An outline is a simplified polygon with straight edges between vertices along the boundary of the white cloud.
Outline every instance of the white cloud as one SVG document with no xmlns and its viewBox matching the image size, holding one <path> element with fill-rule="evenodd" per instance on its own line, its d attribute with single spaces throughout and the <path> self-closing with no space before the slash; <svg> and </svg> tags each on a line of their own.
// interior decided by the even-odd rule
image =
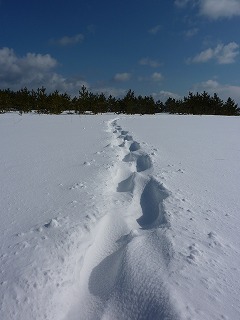
<svg viewBox="0 0 240 320">
<path fill-rule="evenodd" d="M 124 72 L 126 73 L 116 73 L 114 77 L 114 80 L 118 82 L 122 82 L 129 81 L 131 77 L 131 73 L 130 73 Z"/>
<path fill-rule="evenodd" d="M 46 72 L 48 72 L 57 65 L 57 61 L 48 54 L 44 55 L 32 53 L 27 53 L 27 55 L 23 57 L 19 57 L 15 54 L 14 50 L 6 47 L 1 49 L 0 50 L 0 83 L 3 84 L 4 82 L 17 83 L 20 85 L 23 83 L 30 83 L 36 79 L 41 79 Z"/>
<path fill-rule="evenodd" d="M 219 50 L 218 54 L 217 52 L 217 57 L 219 64 L 227 64 L 234 63 L 235 61 L 235 59 L 239 53 L 239 49 L 238 51 L 239 46 L 237 43 L 233 42 L 232 42 L 227 45 L 223 46 L 224 45 L 220 45 Z"/>
<path fill-rule="evenodd" d="M 175 93 L 168 91 L 161 90 L 159 93 L 153 93 L 152 95 L 155 100 L 159 100 L 165 102 L 169 97 L 173 98 L 177 100 L 181 98 L 181 96 Z"/>
<path fill-rule="evenodd" d="M 190 61 L 188 62 L 199 63 L 203 63 L 208 61 L 214 57 L 214 50 L 210 48 L 209 48 L 205 50 L 200 53 L 193 58 L 188 60 Z"/>
<path fill-rule="evenodd" d="M 238 0 L 175 0 L 175 5 L 181 8 L 185 7 L 188 4 L 198 8 L 200 14 L 207 17 L 211 19 L 228 18 L 230 18 L 234 16 L 239 16 L 240 14 L 240 1 Z"/>
<path fill-rule="evenodd" d="M 157 25 L 153 27 L 154 28 L 149 29 L 149 33 L 154 35 L 158 33 L 161 29 L 161 25 Z"/>
<path fill-rule="evenodd" d="M 210 80 L 212 79 L 208 80 L 204 82 L 202 82 L 201 86 L 202 84 L 202 88 L 203 87 L 210 89 L 210 91 L 214 90 L 219 87 L 219 83 L 215 80 Z"/>
<path fill-rule="evenodd" d="M 26 57 L 23 58 L 19 60 L 19 63 L 22 67 L 27 69 L 32 68 L 42 70 L 47 70 L 53 68 L 57 65 L 57 61 L 48 54 L 42 55 L 43 54 L 27 53 Z"/>
<path fill-rule="evenodd" d="M 238 0 L 200 0 L 200 13 L 209 17 L 210 18 L 216 19 L 221 18 L 230 18 L 237 15 L 240 15 L 240 1 Z"/>
<path fill-rule="evenodd" d="M 162 74 L 158 72 L 154 72 L 151 76 L 151 79 L 154 81 L 158 82 L 163 80 L 163 78 Z"/>
<path fill-rule="evenodd" d="M 55 44 L 57 44 L 61 46 L 65 46 L 72 45 L 79 43 L 81 43 L 84 39 L 84 35 L 79 33 L 80 34 L 77 34 L 73 36 L 63 36 L 62 38 L 55 40 L 50 41 Z"/>
<path fill-rule="evenodd" d="M 142 58 L 139 62 L 140 66 L 141 65 L 149 66 L 155 68 L 161 66 L 161 63 L 159 61 L 151 59 L 147 57 L 146 58 Z"/>
<path fill-rule="evenodd" d="M 67 79 L 53 70 L 58 64 L 56 60 L 48 54 L 27 53 L 26 55 L 21 57 L 17 56 L 13 49 L 5 47 L 5 48 L 0 49 L 0 88 L 9 88 L 13 90 L 17 90 L 26 86 L 30 89 L 35 89 L 42 86 L 46 87 L 49 91 L 58 90 L 63 92 L 67 92 L 71 94 L 76 94 L 82 85 L 89 86 L 86 82 L 81 79 Z"/>
<path fill-rule="evenodd" d="M 87 88 L 90 88 L 90 85 L 85 80 L 74 78 L 66 78 L 61 75 L 56 73 L 53 73 L 49 75 L 48 82 L 45 87 L 51 92 L 55 90 L 59 90 L 61 92 L 65 92 L 71 95 L 78 95 L 78 91 L 80 90 L 83 85 Z"/>
<path fill-rule="evenodd" d="M 4 79 L 5 77 L 6 76 L 11 77 L 12 75 L 16 75 L 20 72 L 20 68 L 17 62 L 17 58 L 13 50 L 6 47 L 5 47 L 1 49 L 0 50 L 0 79 Z"/>
<path fill-rule="evenodd" d="M 230 43 L 226 45 L 220 44 L 218 45 L 214 48 L 209 48 L 203 51 L 198 54 L 193 58 L 191 58 L 187 59 L 188 63 L 204 63 L 209 61 L 213 59 L 217 61 L 218 64 L 230 64 L 235 62 L 236 58 L 239 54 L 239 46 L 238 44 L 234 42 L 230 42 Z"/>
<path fill-rule="evenodd" d="M 194 88 L 195 93 L 196 91 L 200 92 L 204 91 L 204 90 L 210 94 L 217 93 L 221 98 L 225 100 L 229 97 L 233 98 L 237 103 L 240 103 L 240 86 L 225 84 L 220 84 L 218 81 L 210 79 L 208 80 L 195 85 Z"/>
<path fill-rule="evenodd" d="M 111 96 L 110 95 L 114 97 L 122 97 L 126 94 L 127 90 L 126 89 L 111 87 L 93 87 L 89 89 L 94 93 L 103 93 L 107 96 Z"/>
<path fill-rule="evenodd" d="M 138 79 L 139 82 L 161 82 L 164 78 L 164 76 L 159 72 L 155 72 L 150 75 L 146 76 L 139 76 Z"/>
</svg>

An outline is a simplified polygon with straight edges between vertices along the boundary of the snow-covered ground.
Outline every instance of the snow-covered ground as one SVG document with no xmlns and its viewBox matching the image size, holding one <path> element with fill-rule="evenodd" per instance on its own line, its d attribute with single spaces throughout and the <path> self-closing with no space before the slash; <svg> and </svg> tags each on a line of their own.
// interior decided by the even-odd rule
<svg viewBox="0 0 240 320">
<path fill-rule="evenodd" d="M 4 114 L 0 116 L 0 303 L 0 320 L 14 320 L 47 319 L 51 320 L 126 319 L 198 319 L 240 319 L 240 196 L 240 132 L 239 117 L 189 116 L 160 115 L 156 116 L 78 116 L 66 115 L 60 116 Z"/>
</svg>

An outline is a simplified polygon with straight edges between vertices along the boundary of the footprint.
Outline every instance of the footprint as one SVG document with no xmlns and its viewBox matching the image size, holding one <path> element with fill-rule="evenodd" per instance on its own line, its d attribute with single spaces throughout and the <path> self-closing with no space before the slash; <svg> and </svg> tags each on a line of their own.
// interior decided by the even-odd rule
<svg viewBox="0 0 240 320">
<path fill-rule="evenodd" d="M 143 191 L 141 196 L 140 203 L 142 210 L 142 215 L 137 221 L 140 226 L 144 229 L 150 229 L 154 227 L 158 227 L 167 223 L 166 213 L 164 207 L 163 202 L 169 195 L 166 189 L 153 178 L 151 177 L 149 181 L 146 185 Z"/>
<path fill-rule="evenodd" d="M 201 256 L 201 254 L 200 250 L 197 249 L 196 244 L 192 244 L 194 245 L 190 245 L 189 248 L 190 252 L 188 256 L 187 255 L 188 262 L 193 263 L 191 262 L 196 262 L 197 259 L 199 259 L 197 258 Z"/>
<path fill-rule="evenodd" d="M 136 173 L 132 173 L 128 178 L 124 180 L 119 183 L 117 188 L 117 192 L 128 192 L 133 193 L 134 187 L 134 181 Z"/>
<path fill-rule="evenodd" d="M 131 135 L 126 135 L 124 138 L 125 141 L 132 141 L 133 139 Z"/>
<path fill-rule="evenodd" d="M 140 149 L 140 144 L 138 142 L 134 141 L 134 143 L 133 141 L 129 148 L 130 151 L 136 151 Z"/>
<path fill-rule="evenodd" d="M 150 156 L 147 154 L 141 154 L 141 155 L 137 157 L 137 161 L 136 166 L 137 172 L 141 172 L 151 168 L 152 166 L 152 162 Z"/>
<path fill-rule="evenodd" d="M 120 147 L 124 147 L 125 146 L 125 142 L 123 142 L 118 146 Z"/>
<path fill-rule="evenodd" d="M 124 157 L 122 161 L 125 162 L 132 162 L 136 160 L 137 159 L 137 155 L 135 155 L 135 154 L 131 152 L 129 153 Z"/>
<path fill-rule="evenodd" d="M 126 245 L 123 245 L 122 247 L 105 258 L 95 267 L 92 270 L 89 278 L 88 287 L 91 294 L 98 297 L 104 301 L 107 301 L 110 297 L 115 288 L 121 274 L 122 265 L 126 250 Z"/>
</svg>

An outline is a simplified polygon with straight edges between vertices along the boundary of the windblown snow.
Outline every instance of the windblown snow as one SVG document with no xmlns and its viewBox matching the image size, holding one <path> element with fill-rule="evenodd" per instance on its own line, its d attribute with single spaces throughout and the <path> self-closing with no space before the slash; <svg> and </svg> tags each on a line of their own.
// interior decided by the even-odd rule
<svg viewBox="0 0 240 320">
<path fill-rule="evenodd" d="M 0 116 L 0 201 L 0 319 L 7 320 L 93 320 L 102 319 L 106 320 L 135 319 L 163 320 L 192 319 L 201 320 L 240 319 L 240 196 L 240 147 L 239 140 L 240 132 L 239 117 L 189 116 L 164 115 L 152 116 L 132 116 L 96 115 L 80 116 L 64 115 L 60 116 L 4 114 Z"/>
</svg>

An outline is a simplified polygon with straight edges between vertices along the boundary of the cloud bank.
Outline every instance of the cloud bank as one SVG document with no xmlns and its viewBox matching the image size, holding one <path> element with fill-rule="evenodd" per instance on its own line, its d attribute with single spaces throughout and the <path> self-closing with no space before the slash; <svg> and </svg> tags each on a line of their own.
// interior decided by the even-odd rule
<svg viewBox="0 0 240 320">
<path fill-rule="evenodd" d="M 118 82 L 122 82 L 129 81 L 131 77 L 131 73 L 123 72 L 125 73 L 116 73 L 114 76 L 114 81 Z"/>
<path fill-rule="evenodd" d="M 237 57 L 239 54 L 239 45 L 235 42 L 231 42 L 227 45 L 219 44 L 214 48 L 209 48 L 201 52 L 194 57 L 187 60 L 188 63 L 205 63 L 211 60 L 215 60 L 218 64 L 230 64 L 235 62 Z"/>
<path fill-rule="evenodd" d="M 139 64 L 145 66 L 149 66 L 155 68 L 159 67 L 160 65 L 161 67 L 161 63 L 159 61 L 151 59 L 147 57 L 140 59 Z"/>
<path fill-rule="evenodd" d="M 207 17 L 214 20 L 222 18 L 231 18 L 235 16 L 239 16 L 240 14 L 240 1 L 238 0 L 175 0 L 175 5 L 182 8 L 186 6 L 186 5 L 190 5 L 198 7 L 199 14 Z"/>
<path fill-rule="evenodd" d="M 64 92 L 66 91 L 71 94 L 75 94 L 80 89 L 82 85 L 89 86 L 86 82 L 81 79 L 68 79 L 57 73 L 54 70 L 58 64 L 56 60 L 48 54 L 44 54 L 28 53 L 24 56 L 20 57 L 10 48 L 5 47 L 0 50 L 0 88 L 9 88 L 13 90 L 18 90 L 26 86 L 30 89 L 35 89 L 42 86 L 46 87 L 49 91 L 58 90 Z"/>
<path fill-rule="evenodd" d="M 163 77 L 161 73 L 159 72 L 155 72 L 151 75 L 151 79 L 156 82 L 162 81 L 163 79 Z"/>
<path fill-rule="evenodd" d="M 81 43 L 84 39 L 84 35 L 79 33 L 80 34 L 77 34 L 73 36 L 63 36 L 62 38 L 54 40 L 51 40 L 51 43 L 56 44 L 61 46 L 65 46 L 74 45 L 78 43 Z"/>
<path fill-rule="evenodd" d="M 152 93 L 152 95 L 155 100 L 159 100 L 165 102 L 169 97 L 177 100 L 182 98 L 181 97 L 181 96 L 176 93 L 170 92 L 171 91 L 160 90 L 162 91 L 155 93 L 157 92 Z"/>
<path fill-rule="evenodd" d="M 224 18 L 230 18 L 234 16 L 239 16 L 240 14 L 240 1 L 238 0 L 201 0 L 200 3 L 200 12 L 201 14 L 213 19 Z"/>
<path fill-rule="evenodd" d="M 200 91 L 200 92 L 205 90 L 206 91 L 210 94 L 217 93 L 221 98 L 225 100 L 229 97 L 233 98 L 235 101 L 239 103 L 240 101 L 240 86 L 226 84 L 222 84 L 217 81 L 213 79 L 209 79 L 209 80 L 199 83 L 194 86 L 194 91 Z"/>
</svg>

